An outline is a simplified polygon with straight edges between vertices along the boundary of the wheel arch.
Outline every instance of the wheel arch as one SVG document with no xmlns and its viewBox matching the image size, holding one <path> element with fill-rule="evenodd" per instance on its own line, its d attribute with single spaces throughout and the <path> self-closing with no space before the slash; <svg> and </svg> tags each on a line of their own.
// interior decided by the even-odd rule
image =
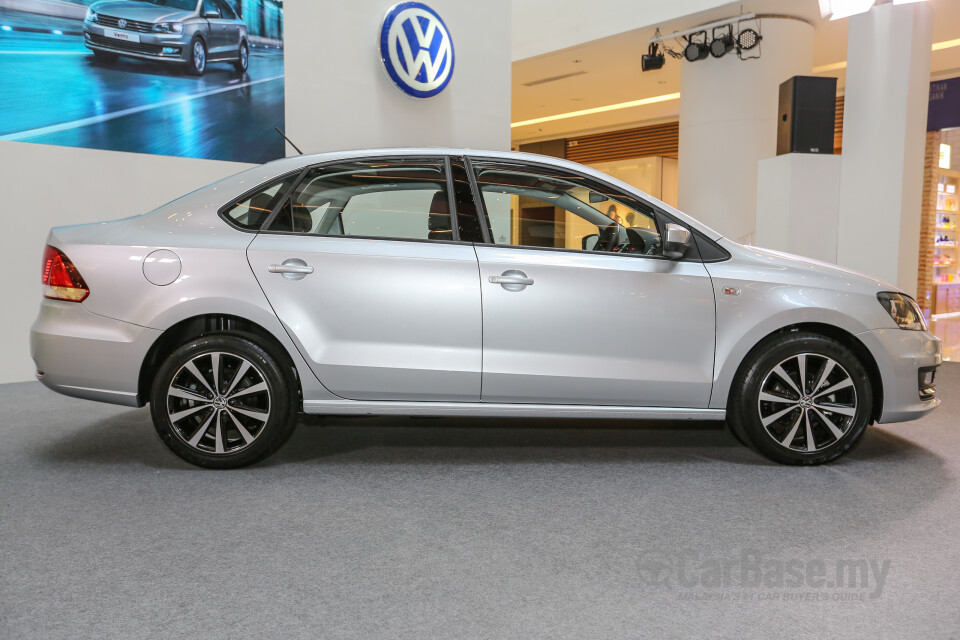
<svg viewBox="0 0 960 640">
<path fill-rule="evenodd" d="M 303 385 L 297 367 L 284 345 L 268 330 L 254 321 L 238 316 L 220 313 L 193 316 L 182 320 L 169 327 L 154 341 L 141 364 L 137 388 L 138 403 L 142 406 L 150 396 L 150 391 L 158 371 L 166 357 L 176 349 L 191 340 L 207 335 L 235 335 L 247 338 L 267 349 L 278 359 L 280 364 L 292 372 L 298 398 L 297 403 L 302 411 Z"/>
<path fill-rule="evenodd" d="M 876 359 L 864 343 L 853 334 L 842 328 L 829 324 L 814 322 L 798 322 L 772 331 L 757 341 L 740 361 L 731 380 L 736 380 L 756 353 L 765 347 L 768 342 L 782 335 L 794 332 L 809 332 L 833 339 L 851 349 L 863 365 L 867 372 L 873 393 L 873 406 L 871 410 L 871 422 L 878 420 L 882 412 L 883 404 L 883 381 Z M 726 393 L 726 406 L 730 406 L 730 401 L 735 385 L 731 383 Z"/>
</svg>

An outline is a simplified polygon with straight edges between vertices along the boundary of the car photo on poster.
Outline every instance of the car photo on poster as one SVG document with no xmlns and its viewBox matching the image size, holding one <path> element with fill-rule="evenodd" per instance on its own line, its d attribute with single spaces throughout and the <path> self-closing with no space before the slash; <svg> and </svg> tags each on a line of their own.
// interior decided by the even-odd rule
<svg viewBox="0 0 960 640">
<path fill-rule="evenodd" d="M 238 73 L 246 73 L 249 62 L 249 43 L 246 25 L 240 20 L 230 5 L 222 0 L 109 0 L 91 5 L 87 12 L 83 29 L 85 44 L 97 58 L 107 62 L 115 60 L 118 55 L 175 63 L 192 75 L 203 76 L 208 63 L 227 61 L 233 64 Z"/>
<path fill-rule="evenodd" d="M 261 164 L 285 156 L 284 142 L 274 128 L 284 129 L 283 0 L 3 0 L 0 4 L 0 77 L 5 89 L 0 95 L 0 140 Z"/>
</svg>

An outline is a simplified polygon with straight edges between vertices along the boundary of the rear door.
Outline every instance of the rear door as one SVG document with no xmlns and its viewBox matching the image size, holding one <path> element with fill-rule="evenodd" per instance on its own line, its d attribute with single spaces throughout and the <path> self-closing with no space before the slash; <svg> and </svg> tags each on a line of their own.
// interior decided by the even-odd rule
<svg viewBox="0 0 960 640">
<path fill-rule="evenodd" d="M 452 222 L 453 190 L 446 157 L 380 159 L 346 162 L 309 169 L 247 250 L 251 268 L 276 312 L 321 382 L 332 392 L 345 398 L 360 400 L 478 401 L 480 397 L 482 342 L 480 291 L 477 258 L 471 243 Z"/>
</svg>

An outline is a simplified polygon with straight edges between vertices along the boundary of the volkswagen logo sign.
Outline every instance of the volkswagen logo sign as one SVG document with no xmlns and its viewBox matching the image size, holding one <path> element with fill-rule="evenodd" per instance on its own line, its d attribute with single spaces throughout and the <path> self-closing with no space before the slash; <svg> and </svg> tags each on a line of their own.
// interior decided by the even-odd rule
<svg viewBox="0 0 960 640">
<path fill-rule="evenodd" d="M 122 29 L 126 27 L 127 26 L 127 22 L 124 18 L 120 18 L 117 23 L 117 26 Z"/>
<path fill-rule="evenodd" d="M 386 14 L 380 31 L 380 55 L 387 73 L 392 80 L 404 93 L 417 98 L 430 98 L 444 90 L 452 77 L 455 61 L 453 43 L 445 23 L 433 9 L 420 2 L 402 2 L 392 7 Z"/>
</svg>

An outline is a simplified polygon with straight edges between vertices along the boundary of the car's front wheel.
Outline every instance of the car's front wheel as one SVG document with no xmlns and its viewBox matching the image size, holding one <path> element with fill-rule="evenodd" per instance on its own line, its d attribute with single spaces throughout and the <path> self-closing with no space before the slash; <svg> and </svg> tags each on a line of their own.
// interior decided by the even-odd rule
<svg viewBox="0 0 960 640">
<path fill-rule="evenodd" d="M 249 49 L 247 43 L 245 42 L 241 42 L 238 54 L 238 58 L 234 65 L 237 72 L 241 74 L 247 72 L 249 61 Z"/>
<path fill-rule="evenodd" d="M 207 53 L 205 45 L 201 38 L 195 37 L 190 46 L 189 59 L 187 65 L 187 70 L 191 75 L 202 76 L 205 71 L 207 60 Z"/>
<path fill-rule="evenodd" d="M 238 335 L 218 335 L 198 338 L 178 348 L 161 366 L 155 378 L 151 395 L 151 414 L 160 439 L 179 457 L 198 466 L 223 469 L 240 467 L 260 461 L 279 449 L 290 436 L 296 426 L 298 407 L 295 383 L 273 355 L 252 341 Z"/>
<path fill-rule="evenodd" d="M 807 465 L 828 462 L 848 452 L 859 440 L 871 420 L 873 411 L 873 394 L 868 374 L 855 353 L 842 343 L 823 335 L 797 331 L 776 336 L 753 351 L 734 382 L 728 408 L 729 425 L 738 437 L 773 461 L 786 464 Z"/>
</svg>

